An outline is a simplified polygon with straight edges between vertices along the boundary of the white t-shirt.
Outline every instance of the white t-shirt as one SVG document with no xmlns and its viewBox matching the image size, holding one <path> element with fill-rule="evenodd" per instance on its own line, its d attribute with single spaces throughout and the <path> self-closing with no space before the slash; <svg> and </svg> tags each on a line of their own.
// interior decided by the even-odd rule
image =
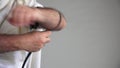
<svg viewBox="0 0 120 68">
<path fill-rule="evenodd" d="M 21 68 L 24 60 L 27 54 L 27 52 L 25 51 L 15 51 L 13 52 L 1 53 L 0 56 L 0 68 Z M 7 14 L 8 14 L 11 9 L 11 7 L 13 3 L 15 0 L 0 0 L 0 25 L 1 23 Z M 41 55 L 41 51 L 40 51 L 33 53 L 30 58 L 25 67 L 26 68 L 40 68 Z M 2 25 L 2 27 L 0 27 L 0 33 L 15 34 L 19 34 L 19 28 L 13 26 L 6 20 Z M 38 7 L 43 7 L 42 5 L 37 3 L 36 0 L 17 0 L 17 4 L 23 4 L 31 7 L 35 7 L 40 6 Z M 22 32 L 25 33 L 23 32 L 27 32 L 28 28 L 24 27 L 26 28 L 22 28 Z"/>
</svg>

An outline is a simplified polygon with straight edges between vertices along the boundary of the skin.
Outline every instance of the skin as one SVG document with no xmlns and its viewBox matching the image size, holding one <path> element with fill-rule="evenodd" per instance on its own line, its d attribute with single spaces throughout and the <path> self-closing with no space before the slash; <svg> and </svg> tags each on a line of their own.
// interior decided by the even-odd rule
<svg viewBox="0 0 120 68">
<path fill-rule="evenodd" d="M 50 42 L 50 38 L 49 36 L 51 35 L 51 31 L 57 31 L 62 29 L 66 26 L 66 22 L 64 16 L 62 15 L 61 23 L 60 24 L 57 28 L 53 29 L 53 28 L 57 26 L 59 19 L 59 15 L 57 10 L 50 8 L 32 8 L 25 6 L 18 5 L 20 6 L 16 6 L 11 13 L 9 19 L 8 17 L 8 21 L 11 22 L 9 23 L 17 27 L 21 27 L 28 26 L 31 24 L 35 24 L 33 23 L 36 22 L 36 21 L 40 23 L 40 25 L 49 30 L 42 32 L 38 32 L 36 31 L 30 32 L 23 34 L 16 34 L 18 35 L 14 34 L 9 35 L 7 34 L 0 34 L 0 53 L 9 52 L 13 51 L 24 50 L 30 52 L 35 52 L 40 50 L 46 43 Z"/>
<path fill-rule="evenodd" d="M 44 8 L 31 8 L 26 6 L 22 6 L 20 5 L 16 7 L 15 7 L 12 12 L 10 16 L 12 16 L 8 19 L 11 24 L 18 27 L 23 26 L 29 26 L 30 24 L 34 24 L 35 21 L 36 23 L 36 21 L 40 23 L 41 25 L 42 26 L 53 31 L 59 30 L 63 29 L 66 25 L 66 23 L 65 19 L 63 15 L 60 16 L 62 16 L 61 23 L 58 28 L 54 29 L 51 29 L 57 26 L 59 20 L 59 16 L 58 11 L 52 8 L 46 8 L 48 7 Z"/>
</svg>

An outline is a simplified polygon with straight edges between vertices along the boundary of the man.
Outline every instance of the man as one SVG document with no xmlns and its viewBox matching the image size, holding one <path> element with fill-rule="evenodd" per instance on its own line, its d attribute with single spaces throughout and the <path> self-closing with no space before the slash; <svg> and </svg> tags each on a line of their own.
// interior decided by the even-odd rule
<svg viewBox="0 0 120 68">
<path fill-rule="evenodd" d="M 38 58 L 34 58 L 34 56 L 38 55 L 40 53 L 37 53 L 44 45 L 50 41 L 50 40 L 49 36 L 51 35 L 51 31 L 55 31 L 60 30 L 64 28 L 66 24 L 64 17 L 59 11 L 52 8 L 50 8 L 44 7 L 36 2 L 36 0 L 0 0 L 0 68 L 21 68 L 22 65 L 27 53 L 25 52 L 36 52 L 31 59 L 31 60 L 28 61 L 26 66 L 24 67 L 29 68 L 40 68 L 39 57 Z M 47 30 L 43 32 L 35 31 L 29 32 L 30 25 L 34 25 L 36 21 L 38 24 L 46 29 Z M 36 60 L 34 59 L 38 59 L 38 61 Z M 38 7 L 40 8 L 35 8 Z"/>
</svg>

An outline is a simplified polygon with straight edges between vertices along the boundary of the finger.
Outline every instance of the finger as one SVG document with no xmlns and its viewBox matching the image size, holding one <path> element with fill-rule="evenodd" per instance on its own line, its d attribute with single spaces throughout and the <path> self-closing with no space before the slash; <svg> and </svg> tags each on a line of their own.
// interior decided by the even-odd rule
<svg viewBox="0 0 120 68">
<path fill-rule="evenodd" d="M 46 43 L 48 43 L 52 40 L 49 38 L 48 38 L 47 39 Z"/>
<path fill-rule="evenodd" d="M 20 10 L 19 8 L 16 12 L 16 16 L 15 16 L 16 18 L 16 22 L 18 26 L 23 26 L 25 24 L 26 14 L 27 13 L 23 7 L 22 6 Z"/>
<path fill-rule="evenodd" d="M 42 42 L 45 46 L 45 44 L 50 42 L 51 41 L 50 38 L 44 38 L 43 40 L 42 38 Z"/>
<path fill-rule="evenodd" d="M 11 17 L 9 21 L 11 22 L 11 24 L 16 26 L 17 18 L 18 17 L 20 17 L 16 14 L 18 14 L 18 10 L 17 9 L 13 9 L 12 14 L 11 12 Z"/>
<path fill-rule="evenodd" d="M 43 34 L 44 36 L 49 37 L 50 36 L 52 32 L 50 31 L 44 31 Z"/>
<path fill-rule="evenodd" d="M 20 12 L 20 14 L 16 15 L 17 19 L 17 24 L 18 22 L 17 26 L 22 26 L 25 22 L 24 23 L 25 17 L 24 13 L 23 15 L 24 12 Z"/>
<path fill-rule="evenodd" d="M 14 22 L 16 22 L 17 17 L 20 17 L 17 15 L 21 13 L 19 11 L 16 7 L 14 10 L 13 8 L 12 17 Z"/>
<path fill-rule="evenodd" d="M 9 15 L 8 20 L 13 26 L 14 24 L 14 17 L 13 19 L 15 10 L 14 8 L 10 14 Z"/>
</svg>

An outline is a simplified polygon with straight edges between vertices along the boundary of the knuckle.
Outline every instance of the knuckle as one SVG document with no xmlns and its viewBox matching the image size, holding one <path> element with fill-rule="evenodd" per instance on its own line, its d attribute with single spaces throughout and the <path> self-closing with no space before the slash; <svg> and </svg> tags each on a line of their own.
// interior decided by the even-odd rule
<svg viewBox="0 0 120 68">
<path fill-rule="evenodd" d="M 52 40 L 50 38 L 49 37 L 47 44 L 48 43 Z"/>
<path fill-rule="evenodd" d="M 49 31 L 48 30 L 49 34 L 50 34 L 53 32 Z"/>
<path fill-rule="evenodd" d="M 41 42 L 43 44 L 47 41 L 44 39 L 42 39 Z"/>
</svg>

